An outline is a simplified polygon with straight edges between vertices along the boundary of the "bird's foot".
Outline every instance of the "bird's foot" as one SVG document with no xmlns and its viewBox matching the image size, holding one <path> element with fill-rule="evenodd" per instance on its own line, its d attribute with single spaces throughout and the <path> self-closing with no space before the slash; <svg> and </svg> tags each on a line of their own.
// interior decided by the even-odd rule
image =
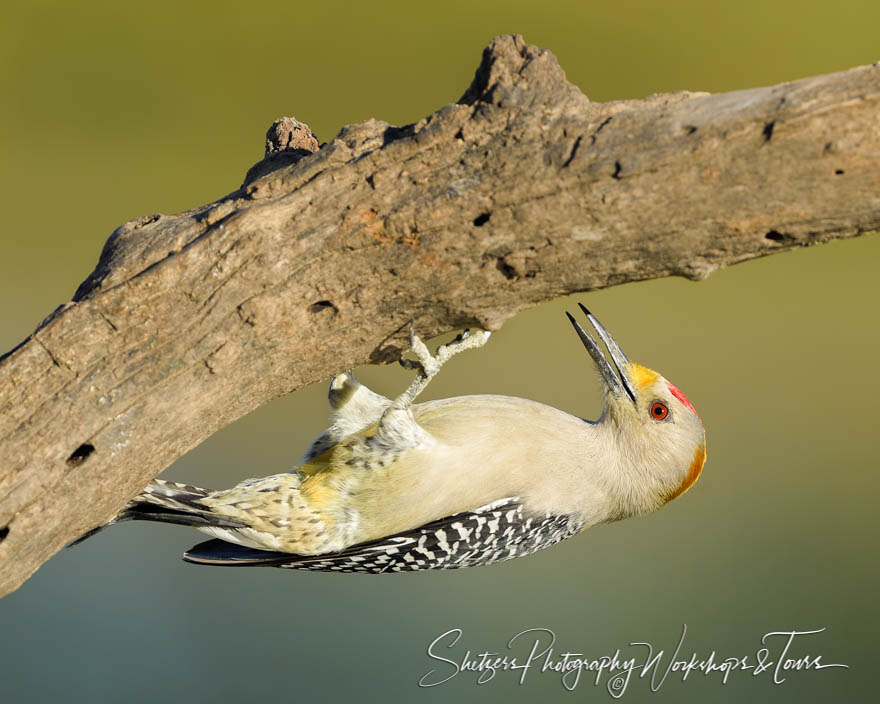
<svg viewBox="0 0 880 704">
<path fill-rule="evenodd" d="M 412 326 L 410 326 L 409 334 L 410 340 L 410 352 L 416 356 L 416 359 L 402 358 L 399 361 L 400 365 L 407 369 L 418 371 L 420 377 L 429 380 L 435 376 L 439 370 L 441 364 L 435 356 L 431 354 L 424 342 L 416 335 Z"/>
<path fill-rule="evenodd" d="M 410 331 L 410 351 L 415 355 L 416 359 L 401 358 L 400 363 L 405 368 L 418 371 L 418 375 L 407 390 L 392 403 L 393 407 L 402 409 L 408 407 L 438 373 L 440 369 L 450 358 L 463 351 L 482 347 L 491 335 L 489 331 L 480 330 L 472 334 L 470 330 L 465 330 L 448 343 L 439 346 L 433 356 L 411 326 Z"/>
<path fill-rule="evenodd" d="M 438 365 L 442 366 L 449 358 L 463 351 L 470 349 L 476 349 L 482 347 L 489 339 L 491 332 L 484 330 L 479 330 L 473 333 L 468 329 L 457 335 L 455 339 L 446 344 L 439 346 L 436 352 L 436 357 Z"/>
<path fill-rule="evenodd" d="M 462 351 L 483 346 L 491 333 L 479 330 L 475 335 L 466 330 L 450 342 L 439 347 L 433 356 L 411 327 L 410 332 L 411 351 L 417 359 L 401 359 L 400 362 L 405 368 L 417 371 L 417 375 L 408 388 L 396 398 L 384 411 L 378 424 L 377 430 L 372 442 L 375 447 L 391 448 L 397 451 L 420 446 L 433 441 L 428 434 L 415 420 L 411 408 L 413 402 L 439 370 L 450 358 Z"/>
</svg>

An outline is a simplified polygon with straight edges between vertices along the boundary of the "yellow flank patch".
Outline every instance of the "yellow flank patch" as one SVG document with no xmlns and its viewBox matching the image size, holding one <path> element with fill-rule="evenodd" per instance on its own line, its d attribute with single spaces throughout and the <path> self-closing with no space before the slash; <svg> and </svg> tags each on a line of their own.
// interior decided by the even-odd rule
<svg viewBox="0 0 880 704">
<path fill-rule="evenodd" d="M 309 476 L 313 475 L 328 468 L 332 459 L 333 451 L 337 448 L 334 446 L 315 457 L 306 463 L 297 467 L 300 471 Z"/>
<path fill-rule="evenodd" d="M 655 383 L 660 375 L 652 370 L 635 363 L 631 362 L 627 371 L 630 379 L 636 388 L 636 390 L 640 390 Z"/>
<path fill-rule="evenodd" d="M 327 481 L 331 475 L 325 471 L 311 476 L 301 484 L 300 494 L 306 501 L 309 508 L 318 513 L 325 511 L 338 502 L 339 495 L 335 487 Z"/>
<path fill-rule="evenodd" d="M 671 501 L 685 492 L 696 482 L 700 475 L 706 460 L 707 455 L 706 450 L 704 445 L 699 445 L 695 453 L 694 458 L 689 468 L 688 473 L 680 486 L 668 497 L 667 501 Z"/>
</svg>

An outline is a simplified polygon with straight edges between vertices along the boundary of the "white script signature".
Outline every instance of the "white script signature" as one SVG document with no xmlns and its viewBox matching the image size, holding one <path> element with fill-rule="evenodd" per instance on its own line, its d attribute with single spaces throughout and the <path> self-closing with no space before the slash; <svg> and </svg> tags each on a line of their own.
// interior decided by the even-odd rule
<svg viewBox="0 0 880 704">
<path fill-rule="evenodd" d="M 671 674 L 685 681 L 690 675 L 717 676 L 725 685 L 732 673 L 738 672 L 756 676 L 770 677 L 773 685 L 780 685 L 796 672 L 849 667 L 843 664 L 825 663 L 821 655 L 804 652 L 805 640 L 823 632 L 824 628 L 812 630 L 771 631 L 764 634 L 760 641 L 761 646 L 752 653 L 740 655 L 720 655 L 714 650 L 704 656 L 693 652 L 688 656 L 683 649 L 687 628 L 685 623 L 676 647 L 670 655 L 646 642 L 631 642 L 625 655 L 619 647 L 614 653 L 594 656 L 557 647 L 557 637 L 551 629 L 534 628 L 521 631 L 508 640 L 505 652 L 474 652 L 459 645 L 463 634 L 460 628 L 450 629 L 433 640 L 427 648 L 428 657 L 437 663 L 418 680 L 421 687 L 431 687 L 444 684 L 461 674 L 475 674 L 477 684 L 486 684 L 503 672 L 512 672 L 523 685 L 528 677 L 543 674 L 557 675 L 566 689 L 575 690 L 583 675 L 589 678 L 594 686 L 604 685 L 612 697 L 619 698 L 624 695 L 634 674 L 649 681 L 651 690 L 657 692 Z"/>
</svg>

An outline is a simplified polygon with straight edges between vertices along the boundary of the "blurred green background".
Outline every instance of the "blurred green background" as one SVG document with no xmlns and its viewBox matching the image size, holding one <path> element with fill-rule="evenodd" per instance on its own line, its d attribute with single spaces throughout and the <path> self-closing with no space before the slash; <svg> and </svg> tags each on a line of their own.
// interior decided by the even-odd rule
<svg viewBox="0 0 880 704">
<path fill-rule="evenodd" d="M 643 679 L 631 682 L 624 700 L 659 702 L 754 701 L 772 702 L 867 701 L 876 686 L 878 576 L 876 498 L 879 486 L 876 448 L 880 288 L 876 276 L 880 237 L 868 236 L 735 266 L 697 284 L 675 279 L 642 283 L 579 296 L 612 331 L 632 358 L 661 371 L 687 392 L 708 427 L 709 460 L 699 484 L 658 514 L 602 527 L 528 558 L 488 568 L 382 577 L 201 568 L 181 563 L 179 554 L 202 538 L 185 528 L 127 524 L 56 556 L 17 592 L 0 601 L 0 696 L 3 702 L 291 701 L 461 701 L 608 700 L 585 676 L 574 694 L 565 691 L 556 676 L 531 676 L 522 687 L 509 672 L 480 687 L 469 673 L 430 690 L 416 685 L 434 665 L 425 653 L 429 641 L 452 627 L 465 629 L 460 649 L 504 651 L 506 640 L 524 628 L 553 628 L 561 648 L 599 655 L 639 640 L 673 650 L 685 622 L 690 630 L 682 654 L 753 655 L 765 631 L 827 628 L 794 648 L 851 668 L 791 674 L 781 686 L 762 676 L 671 678 L 654 694 Z M 275 117 L 294 114 L 327 141 L 344 125 L 374 117 L 398 124 L 412 122 L 461 96 L 491 36 L 514 31 L 555 53 L 570 79 L 595 101 L 682 89 L 720 91 L 769 84 L 872 62 L 878 57 L 880 6 L 876 1 L 707 3 L 703 1 L 359 3 L 224 2 L 6 2 L 0 20 L 0 188 L 3 210 L 0 280 L 0 349 L 15 346 L 88 275 L 109 232 L 131 217 L 198 206 L 233 190 L 262 152 L 264 131 Z M 485 391 L 525 396 L 592 418 L 600 411 L 595 373 L 561 313 L 576 302 L 551 302 L 512 319 L 482 351 L 459 356 L 429 388 L 427 398 Z M 165 476 L 215 487 L 288 468 L 325 421 L 324 386 L 279 399 L 219 433 L 168 469 Z M 393 395 L 409 378 L 399 368 L 362 369 L 363 380 Z"/>
</svg>

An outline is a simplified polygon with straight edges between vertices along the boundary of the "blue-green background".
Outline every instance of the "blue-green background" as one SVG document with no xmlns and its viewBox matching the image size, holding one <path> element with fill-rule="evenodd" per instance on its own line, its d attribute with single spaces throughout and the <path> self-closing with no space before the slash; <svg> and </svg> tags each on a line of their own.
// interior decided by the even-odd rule
<svg viewBox="0 0 880 704">
<path fill-rule="evenodd" d="M 753 656 L 765 631 L 827 628 L 794 648 L 850 668 L 795 673 L 779 686 L 769 676 L 673 677 L 652 694 L 644 680 L 631 681 L 625 702 L 781 702 L 868 701 L 877 684 L 877 468 L 880 238 L 868 236 L 736 266 L 697 284 L 677 279 L 640 283 L 582 296 L 634 359 L 660 370 L 688 393 L 708 427 L 709 462 L 694 489 L 656 515 L 598 528 L 535 556 L 489 568 L 380 577 L 201 568 L 182 563 L 178 555 L 200 537 L 184 528 L 126 524 L 56 557 L 0 605 L 0 698 L 3 702 L 298 701 L 611 701 L 585 677 L 571 694 L 553 676 L 531 675 L 521 687 L 509 672 L 480 687 L 469 673 L 429 690 L 415 684 L 433 665 L 424 652 L 430 640 L 454 626 L 464 629 L 461 649 L 504 651 L 507 638 L 528 627 L 556 630 L 561 648 L 598 655 L 644 640 L 670 652 L 687 623 L 686 655 Z M 561 2 L 327 3 L 237 2 L 68 3 L 7 1 L 0 17 L 0 349 L 10 349 L 71 294 L 95 263 L 103 241 L 118 224 L 145 213 L 182 211 L 232 191 L 262 152 L 264 130 L 279 115 L 294 115 L 327 140 L 343 125 L 374 117 L 401 125 L 455 100 L 468 85 L 484 45 L 497 33 L 517 32 L 554 52 L 571 80 L 596 101 L 681 89 L 720 91 L 770 84 L 878 60 L 877 2 Z M 425 397 L 487 392 L 522 395 L 592 418 L 600 409 L 592 368 L 562 314 L 572 300 L 548 303 L 512 319 L 483 350 L 454 359 Z M 313 387 L 274 402 L 216 435 L 171 467 L 165 476 L 213 487 L 288 468 L 325 419 L 324 389 Z M 391 395 L 408 381 L 401 369 L 376 367 L 360 376 Z"/>
</svg>

